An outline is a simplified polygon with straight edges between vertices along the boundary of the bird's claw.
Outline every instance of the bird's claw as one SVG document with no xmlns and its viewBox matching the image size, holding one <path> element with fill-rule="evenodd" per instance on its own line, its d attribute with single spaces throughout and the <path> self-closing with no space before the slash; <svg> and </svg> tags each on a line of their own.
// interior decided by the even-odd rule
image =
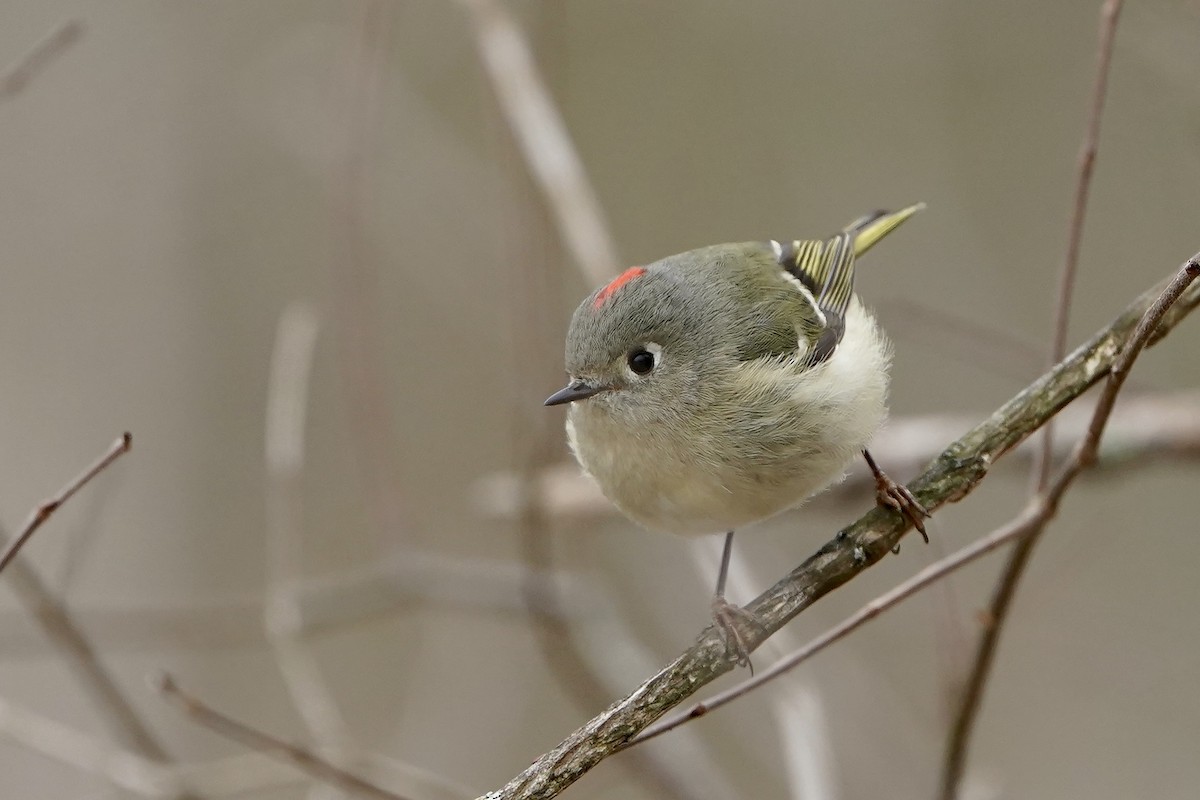
<svg viewBox="0 0 1200 800">
<path fill-rule="evenodd" d="M 747 644 L 746 629 L 751 628 L 764 633 L 765 628 L 757 616 L 741 607 L 731 603 L 721 596 L 714 596 L 712 603 L 712 612 L 715 626 L 724 643 L 727 655 L 737 666 L 747 667 L 753 676 L 753 666 L 750 659 L 750 649 Z"/>
<path fill-rule="evenodd" d="M 903 514 L 922 536 L 926 544 L 930 541 L 925 528 L 923 520 L 931 515 L 905 486 L 894 481 L 880 470 L 875 476 L 876 480 L 876 495 L 878 504 Z"/>
</svg>

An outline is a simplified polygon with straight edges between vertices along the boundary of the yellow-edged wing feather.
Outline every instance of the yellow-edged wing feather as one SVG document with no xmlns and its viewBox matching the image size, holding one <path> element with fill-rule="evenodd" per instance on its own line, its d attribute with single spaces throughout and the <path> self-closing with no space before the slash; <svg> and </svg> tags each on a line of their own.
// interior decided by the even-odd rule
<svg viewBox="0 0 1200 800">
<path fill-rule="evenodd" d="M 819 363 L 832 355 L 844 333 L 844 317 L 853 296 L 855 260 L 904 222 L 925 207 L 924 203 L 918 203 L 896 212 L 877 211 L 855 220 L 841 232 L 825 240 L 797 240 L 777 247 L 780 265 L 812 291 L 818 307 L 825 317 L 825 329 L 816 339 L 811 358 L 813 363 Z"/>
<path fill-rule="evenodd" d="M 855 220 L 840 233 L 825 240 L 796 240 L 780 249 L 780 263 L 813 291 L 818 304 L 823 311 L 843 316 L 852 296 L 855 260 L 916 213 L 926 208 L 924 203 L 918 203 L 896 212 L 877 211 Z"/>
</svg>

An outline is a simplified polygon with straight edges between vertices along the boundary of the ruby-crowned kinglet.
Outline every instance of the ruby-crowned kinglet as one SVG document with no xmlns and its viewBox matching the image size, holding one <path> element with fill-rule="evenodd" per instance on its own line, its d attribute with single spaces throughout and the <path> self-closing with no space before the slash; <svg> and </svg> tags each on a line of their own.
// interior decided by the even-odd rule
<svg viewBox="0 0 1200 800">
<path fill-rule="evenodd" d="M 671 256 L 644 267 L 632 267 L 587 297 L 574 313 L 566 339 L 567 386 L 544 401 L 548 405 L 570 403 L 566 426 L 571 448 L 582 467 L 621 511 L 646 527 L 685 535 L 728 533 L 713 611 L 739 663 L 749 663 L 736 620 L 741 611 L 725 603 L 723 593 L 733 530 L 796 506 L 840 479 L 852 458 L 863 452 L 878 481 L 880 502 L 906 514 L 921 529 L 925 512 L 907 490 L 886 478 L 864 449 L 885 418 L 891 347 L 853 291 L 855 259 L 923 207 L 920 203 L 898 212 L 868 214 L 828 240 L 774 241 L 716 245 Z"/>
</svg>

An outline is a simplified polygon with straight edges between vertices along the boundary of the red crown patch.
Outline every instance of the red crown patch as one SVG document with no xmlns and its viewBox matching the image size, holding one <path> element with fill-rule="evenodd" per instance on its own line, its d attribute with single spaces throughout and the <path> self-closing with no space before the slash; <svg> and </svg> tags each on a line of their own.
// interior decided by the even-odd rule
<svg viewBox="0 0 1200 800">
<path fill-rule="evenodd" d="M 626 284 L 646 273 L 646 269 L 640 266 L 636 266 L 628 269 L 615 278 L 598 293 L 593 302 L 593 308 L 598 309 L 619 289 Z"/>
</svg>

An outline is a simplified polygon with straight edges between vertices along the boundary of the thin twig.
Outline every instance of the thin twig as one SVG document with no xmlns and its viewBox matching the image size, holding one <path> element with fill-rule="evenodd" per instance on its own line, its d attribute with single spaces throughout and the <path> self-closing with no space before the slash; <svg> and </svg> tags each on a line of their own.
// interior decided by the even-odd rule
<svg viewBox="0 0 1200 800">
<path fill-rule="evenodd" d="M 930 510 L 962 499 L 982 481 L 991 465 L 1036 430 L 1063 407 L 1107 375 L 1146 312 L 1161 296 L 1169 281 L 1138 297 L 1119 317 L 973 429 L 950 445 L 923 474 L 907 484 L 920 502 Z M 686 652 L 627 696 L 580 727 L 502 788 L 484 796 L 489 800 L 552 798 L 605 758 L 623 748 L 637 734 L 709 682 L 732 669 L 722 637 L 710 626 Z M 877 507 L 843 530 L 814 555 L 745 607 L 763 623 L 762 631 L 748 631 L 747 642 L 752 649 L 816 601 L 885 557 L 907 532 L 909 525 L 901 516 Z M 1200 292 L 1194 284 L 1165 314 L 1148 343 L 1159 341 L 1200 303 Z"/>
<path fill-rule="evenodd" d="M 686 713 L 647 728 L 628 744 L 637 744 L 664 733 L 733 701 L 790 670 L 880 614 L 933 583 L 1000 546 L 1019 538 L 1037 535 L 1055 516 L 1063 495 L 1083 469 L 1094 463 L 1100 439 L 1111 413 L 1115 399 L 1126 379 L 1130 369 L 1164 314 L 1200 274 L 1200 252 L 1185 264 L 1157 302 L 1147 311 L 1109 374 L 1085 435 L 1077 444 L 1071 458 L 1051 484 L 1036 495 L 1028 506 L 1016 518 L 994 532 L 951 555 L 928 566 L 915 576 L 873 600 L 854 614 L 802 648 L 753 677 L 694 706 Z"/>
<path fill-rule="evenodd" d="M 57 495 L 44 502 L 33 511 L 23 530 L 9 542 L 0 558 L 0 573 L 5 568 L 29 539 L 53 514 L 63 504 L 106 468 L 132 447 L 132 435 L 127 432 L 117 439 L 104 455 L 63 488 Z"/>
<path fill-rule="evenodd" d="M 971 670 L 965 684 L 944 752 L 940 797 L 944 800 L 955 799 L 965 767 L 971 736 L 994 660 L 995 655 L 1015 594 L 1044 526 L 1017 541 L 997 582 L 987 614 L 988 623 L 982 630 Z M 1078 161 L 1078 172 L 1069 224 L 1067 249 L 1060 276 L 1050 363 L 1057 363 L 1065 353 L 1072 300 L 1092 178 L 1099 141 L 1100 128 L 1117 25 L 1123 0 L 1106 0 L 1101 10 L 1097 61 L 1089 117 Z M 1040 453 L 1033 480 L 1035 494 L 1044 491 L 1053 469 L 1054 435 L 1052 424 L 1042 431 Z"/>
<path fill-rule="evenodd" d="M 116 441 L 107 453 L 53 499 L 43 504 L 32 516 L 25 530 L 12 541 L 0 562 L 0 568 L 10 567 L 9 581 L 19 599 L 47 637 L 63 655 L 66 666 L 75 673 L 82 687 L 113 734 L 138 755 L 151 761 L 165 764 L 173 760 L 133 707 L 99 659 L 94 647 L 64 606 L 47 587 L 33 566 L 20 560 L 9 564 L 23 543 L 59 506 L 132 446 L 131 434 L 126 433 Z M 195 796 L 181 790 L 166 795 L 186 800 Z"/>
<path fill-rule="evenodd" d="M 81 37 L 86 26 L 79 20 L 68 20 L 54 29 L 41 39 L 13 64 L 0 73 L 0 102 L 11 99 L 24 89 L 33 78 Z"/>
<path fill-rule="evenodd" d="M 193 720 L 217 733 L 256 751 L 260 751 L 294 767 L 315 779 L 360 796 L 384 800 L 406 800 L 402 797 L 341 769 L 310 751 L 286 742 L 249 726 L 217 711 L 182 689 L 170 675 L 164 673 L 155 681 L 155 688 L 169 701 Z"/>
<path fill-rule="evenodd" d="M 1101 124 L 1106 95 L 1117 24 L 1123 0 L 1106 0 L 1101 11 L 1097 60 L 1087 125 L 1077 162 L 1077 175 L 1068 226 L 1067 247 L 1059 278 L 1051 346 L 1046 365 L 1051 367 L 1065 356 L 1068 341 L 1070 317 L 1094 168 L 1098 150 Z M 1036 492 L 1047 486 L 1052 470 L 1054 447 L 1053 422 L 1042 429 L 1040 459 L 1036 472 Z"/>
<path fill-rule="evenodd" d="M 564 244 L 589 285 L 601 285 L 613 275 L 619 262 L 616 247 L 608 231 L 600 204 L 560 114 L 537 70 L 529 44 L 502 0 L 460 0 L 472 24 L 477 48 L 502 110 L 534 178 L 544 195 Z"/>
</svg>

